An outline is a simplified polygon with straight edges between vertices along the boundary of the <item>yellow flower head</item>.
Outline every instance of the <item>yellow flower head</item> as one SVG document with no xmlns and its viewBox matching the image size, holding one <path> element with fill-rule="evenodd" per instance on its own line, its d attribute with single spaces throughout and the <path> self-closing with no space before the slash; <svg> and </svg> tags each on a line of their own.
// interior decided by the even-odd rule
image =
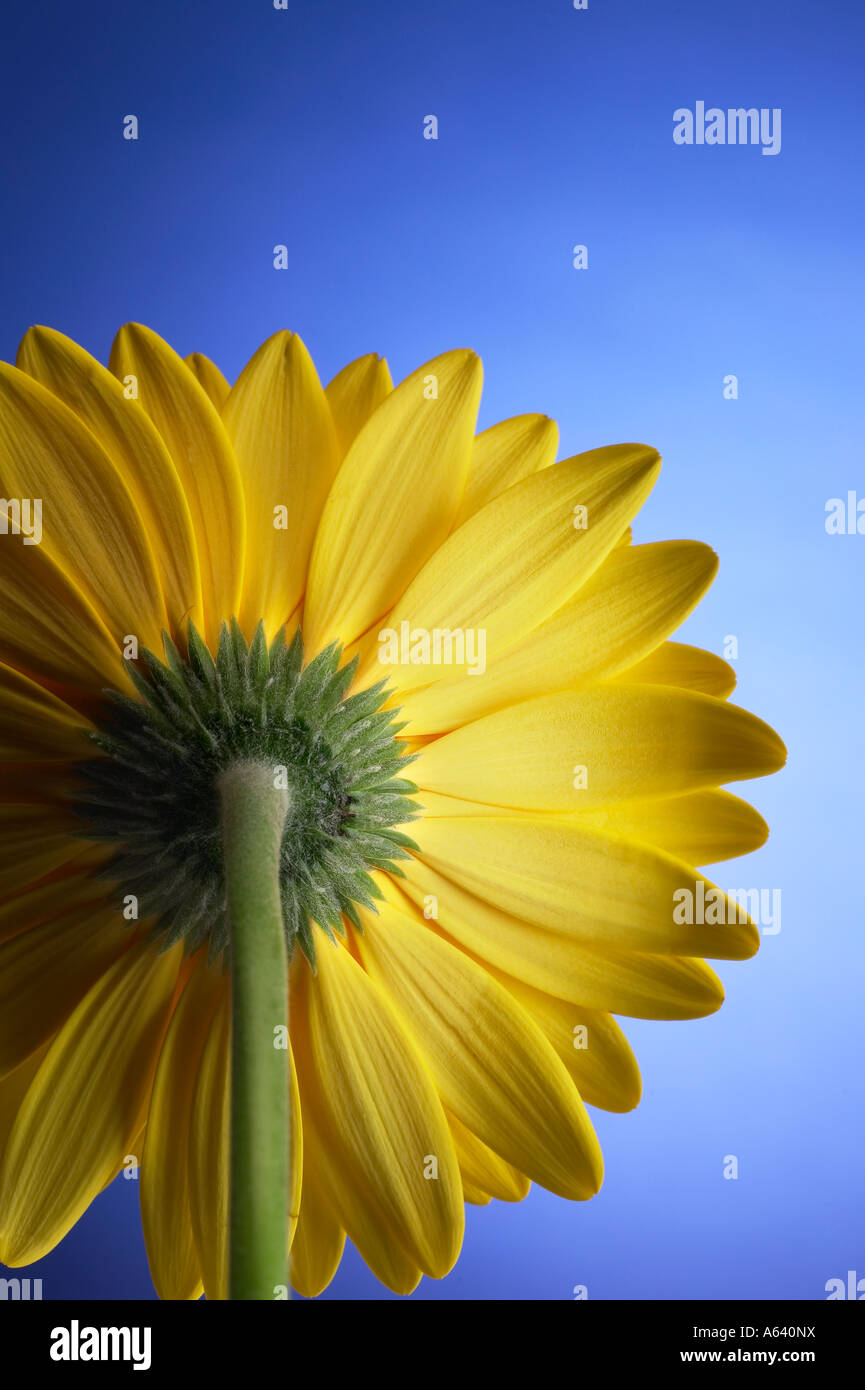
<svg viewBox="0 0 865 1390">
<path fill-rule="evenodd" d="M 641 444 L 606 447 L 556 462 L 557 427 L 543 415 L 517 416 L 474 435 L 482 381 L 478 357 L 460 349 L 430 360 L 394 389 L 386 363 L 372 354 L 349 364 L 324 390 L 300 338 L 278 332 L 259 349 L 232 388 L 201 354 L 183 360 L 150 329 L 128 324 L 116 337 L 108 371 L 68 338 L 40 327 L 25 335 L 15 367 L 0 363 L 0 748 L 5 765 L 0 867 L 0 1260 L 22 1266 L 49 1252 L 132 1155 L 140 1163 L 143 1227 L 155 1286 L 165 1299 L 228 1296 L 233 948 L 218 788 L 237 763 L 264 767 L 286 791 L 276 844 L 275 886 L 288 964 L 287 1101 L 292 1142 L 286 1182 L 293 1288 L 314 1296 L 334 1277 L 347 1234 L 378 1278 L 402 1294 L 453 1267 L 463 1235 L 464 1202 L 520 1201 L 532 1180 L 567 1199 L 589 1199 L 602 1183 L 602 1156 L 585 1104 L 626 1112 L 640 1099 L 639 1070 L 613 1014 L 660 1019 L 700 1018 L 721 1006 L 721 984 L 702 958 L 745 959 L 758 949 L 757 927 L 693 868 L 753 851 L 766 839 L 764 820 L 721 785 L 781 767 L 785 749 L 769 726 L 727 701 L 735 679 L 721 658 L 668 640 L 714 579 L 716 556 L 698 541 L 631 544 L 630 523 L 658 477 L 659 455 Z"/>
</svg>

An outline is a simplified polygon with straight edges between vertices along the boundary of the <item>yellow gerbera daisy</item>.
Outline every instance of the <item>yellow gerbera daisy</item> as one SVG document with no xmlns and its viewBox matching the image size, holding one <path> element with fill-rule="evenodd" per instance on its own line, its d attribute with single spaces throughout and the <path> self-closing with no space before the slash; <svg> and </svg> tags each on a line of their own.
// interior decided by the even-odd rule
<svg viewBox="0 0 865 1390">
<path fill-rule="evenodd" d="M 713 581 L 716 556 L 696 541 L 631 545 L 629 525 L 658 476 L 659 455 L 640 444 L 599 449 L 556 463 L 557 427 L 540 414 L 508 419 L 475 436 L 482 368 L 468 350 L 442 354 L 393 387 L 386 363 L 372 354 L 349 364 L 324 390 L 300 338 L 278 332 L 259 349 L 232 388 L 206 357 L 181 358 L 148 328 L 128 324 L 115 338 L 109 371 L 63 335 L 38 327 L 24 337 L 15 366 L 0 364 L 0 743 L 6 768 L 0 872 L 0 1259 L 17 1267 L 48 1253 L 132 1155 L 140 1158 L 143 1225 L 154 1284 L 163 1298 L 278 1296 L 288 1240 L 292 1287 L 314 1296 L 333 1278 L 347 1234 L 382 1282 L 402 1294 L 453 1267 L 463 1236 L 464 1202 L 520 1201 L 532 1181 L 573 1200 L 590 1198 L 602 1183 L 602 1156 L 585 1104 L 626 1112 L 640 1099 L 639 1069 L 613 1015 L 679 1020 L 713 1013 L 724 993 L 704 958 L 743 959 L 757 951 L 758 929 L 691 868 L 755 850 L 768 833 L 760 815 L 720 785 L 777 770 L 785 749 L 768 725 L 726 701 L 735 678 L 719 657 L 667 640 Z M 684 890 L 716 903 L 715 915 L 692 921 L 676 910 Z"/>
</svg>

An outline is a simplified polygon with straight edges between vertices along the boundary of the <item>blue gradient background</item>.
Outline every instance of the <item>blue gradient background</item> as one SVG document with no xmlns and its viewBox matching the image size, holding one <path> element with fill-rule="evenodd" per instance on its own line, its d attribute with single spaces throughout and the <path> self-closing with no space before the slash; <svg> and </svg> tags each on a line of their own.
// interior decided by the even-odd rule
<svg viewBox="0 0 865 1390">
<path fill-rule="evenodd" d="M 728 633 L 739 637 L 737 700 L 772 721 L 789 744 L 788 770 L 747 790 L 773 827 L 765 850 L 717 870 L 721 885 L 783 889 L 783 927 L 748 965 L 720 965 L 730 996 L 719 1016 L 691 1023 L 624 1022 L 642 1063 L 646 1095 L 632 1116 L 595 1115 L 608 1166 L 604 1190 L 591 1204 L 571 1205 L 536 1189 L 523 1205 L 470 1209 L 463 1258 L 446 1282 L 423 1281 L 414 1299 L 568 1299 L 584 1283 L 591 1299 L 823 1298 L 826 1279 L 865 1269 L 865 1221 L 861 1199 L 863 592 L 865 537 L 825 534 L 824 502 L 865 484 L 862 456 L 862 124 L 859 104 L 865 13 L 849 0 L 692 3 L 598 0 L 576 13 L 569 0 L 437 0 L 436 4 L 234 3 L 48 4 L 8 11 L 0 99 L 4 140 L 1 356 L 9 358 L 32 321 L 57 326 L 104 360 L 118 324 L 145 320 L 183 352 L 205 350 L 232 378 L 264 337 L 286 325 L 302 333 L 325 380 L 357 353 L 384 352 L 396 378 L 448 347 L 471 345 L 483 355 L 487 380 L 480 422 L 540 409 L 560 421 L 563 454 L 636 437 L 659 447 L 666 468 L 636 527 L 637 540 L 699 536 L 721 553 L 721 575 L 683 637 L 719 652 Z M 140 1232 L 137 1183 L 117 1179 L 53 1255 L 26 1272 L 43 1279 L 45 1297 L 153 1297 Z M 704 99 L 707 105 L 783 108 L 783 151 L 770 159 L 755 147 L 679 148 L 672 141 L 672 111 Z M 389 1298 L 350 1249 L 325 1298 Z M 138 143 L 120 138 L 125 113 L 140 118 Z M 289 246 L 291 270 L 272 269 L 274 244 Z M 739 1156 L 739 1181 L 722 1180 L 724 1154 Z M 588 244 L 589 270 L 572 269 L 573 244 Z M 425 114 L 439 116 L 439 141 L 421 138 Z M 725 374 L 739 376 L 740 400 L 722 399 Z"/>
</svg>

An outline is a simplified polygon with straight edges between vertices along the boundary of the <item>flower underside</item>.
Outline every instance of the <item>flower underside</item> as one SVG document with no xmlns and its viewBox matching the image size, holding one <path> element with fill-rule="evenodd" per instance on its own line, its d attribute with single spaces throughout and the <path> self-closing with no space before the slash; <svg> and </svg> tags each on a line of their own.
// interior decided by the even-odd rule
<svg viewBox="0 0 865 1390">
<path fill-rule="evenodd" d="M 235 620 L 222 627 L 215 660 L 191 623 L 185 660 L 164 633 L 165 663 L 145 649 L 139 668 L 128 666 L 140 700 L 109 690 L 105 718 L 89 736 L 103 754 L 78 766 L 83 783 L 75 802 L 85 838 L 116 845 L 116 853 L 102 873 L 123 895 L 137 898 L 137 916 L 150 919 L 165 948 L 181 939 L 189 952 L 208 943 L 210 959 L 229 956 L 230 945 L 223 863 L 219 777 L 229 766 L 249 760 L 273 766 L 275 784 L 287 787 L 290 803 L 281 846 L 280 881 L 284 925 L 289 953 L 297 942 L 314 966 L 314 923 L 330 935 L 344 932 L 343 915 L 360 929 L 357 905 L 372 907 L 380 894 L 369 874 L 376 868 L 400 875 L 396 862 L 416 845 L 393 827 L 414 819 L 421 809 L 411 795 L 418 789 L 399 775 L 412 758 L 401 751 L 394 711 L 380 708 L 389 695 L 384 681 L 347 697 L 357 661 L 340 667 L 341 647 L 331 644 L 304 668 L 301 632 L 287 645 L 283 631 L 268 648 L 262 623 L 248 646 Z"/>
</svg>

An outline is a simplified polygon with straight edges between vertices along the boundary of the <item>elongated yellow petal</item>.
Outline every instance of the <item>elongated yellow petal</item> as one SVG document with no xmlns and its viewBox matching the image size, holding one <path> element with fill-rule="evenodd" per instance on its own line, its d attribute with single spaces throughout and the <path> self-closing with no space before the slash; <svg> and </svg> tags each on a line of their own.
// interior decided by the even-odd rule
<svg viewBox="0 0 865 1390">
<path fill-rule="evenodd" d="M 289 1202 L 288 1241 L 287 1256 L 291 1249 L 296 1233 L 300 1213 L 305 1145 L 298 1079 L 293 1052 L 289 1046 L 289 1156 L 288 1191 Z"/>
<path fill-rule="evenodd" d="M 783 766 L 787 750 L 769 726 L 740 707 L 694 692 L 658 686 L 600 686 L 538 697 L 490 714 L 433 742 L 419 753 L 411 774 L 419 787 L 466 799 L 541 811 L 581 811 L 619 801 L 676 795 L 730 781 L 765 775 Z"/>
<path fill-rule="evenodd" d="M 222 410 L 231 388 L 223 373 L 210 358 L 199 352 L 194 352 L 183 359 L 218 411 Z"/>
<path fill-rule="evenodd" d="M 188 1187 L 192 1228 L 203 1286 L 208 1301 L 225 1301 L 228 1297 L 228 1261 L 230 1174 L 230 1003 L 227 984 L 211 1021 L 195 1080 L 188 1138 Z"/>
<path fill-rule="evenodd" d="M 105 451 L 78 417 L 47 389 L 15 367 L 0 362 L 0 481 L 6 498 L 28 498 L 41 501 L 41 544 L 103 619 L 118 645 L 126 634 L 133 633 L 151 647 L 156 645 L 167 620 L 153 555 L 143 522 L 129 491 Z"/>
<path fill-rule="evenodd" d="M 151 1274 L 155 1288 L 161 1299 L 188 1300 L 200 1298 L 203 1287 L 191 1221 L 189 1158 L 189 1137 L 194 1090 L 202 1053 L 224 981 L 219 969 L 211 969 L 202 958 L 194 967 L 173 1014 L 161 1050 L 150 1101 L 141 1169 L 140 1195 L 143 1230 Z"/>
<path fill-rule="evenodd" d="M 418 793 L 417 800 L 418 806 L 422 808 L 425 817 L 442 817 L 449 818 L 466 816 L 477 817 L 501 816 L 507 818 L 519 815 L 532 816 L 533 812 L 516 810 L 512 808 L 466 800 L 424 789 L 422 794 Z M 401 828 L 408 836 L 412 834 L 410 827 L 415 822 L 406 822 Z M 412 752 L 423 751 L 418 748 L 412 748 Z"/>
<path fill-rule="evenodd" d="M 182 359 L 153 331 L 139 324 L 128 324 L 120 329 L 111 348 L 110 369 L 120 379 L 135 376 L 139 401 L 152 420 L 170 454 L 188 502 L 194 530 L 200 570 L 207 640 L 216 641 L 220 623 L 237 613 L 241 589 L 246 535 L 243 492 L 237 463 L 216 408 Z"/>
<path fill-rule="evenodd" d="M 18 350 L 17 365 L 62 400 L 92 430 L 131 495 L 154 554 L 158 576 L 172 632 L 178 636 L 188 617 L 201 624 L 201 588 L 193 528 L 189 507 L 171 457 L 146 413 L 111 372 L 73 341 L 55 330 L 39 326 L 28 330 Z"/>
<path fill-rule="evenodd" d="M 396 1240 L 422 1271 L 441 1278 L 457 1259 L 463 1232 L 463 1210 L 458 1166 L 447 1124 L 427 1069 L 384 996 L 342 945 L 336 949 L 323 942 L 318 953 L 317 979 L 309 992 L 309 1046 L 326 1108 L 324 1142 L 333 1145 L 334 1162 L 352 1163 L 360 1182 L 371 1190 Z M 423 1173 L 430 1154 L 438 1161 L 438 1179 L 431 1182 Z"/>
<path fill-rule="evenodd" d="M 6 1264 L 23 1265 L 42 1257 L 63 1237 L 120 1166 L 143 1122 L 146 1102 L 180 960 L 180 948 L 161 954 L 149 946 L 127 951 L 93 986 L 57 1034 L 25 1098 L 7 1144 L 0 1173 L 0 1258 Z"/>
<path fill-rule="evenodd" d="M 473 961 L 386 902 L 378 915 L 363 912 L 364 933 L 357 942 L 363 964 L 385 992 L 423 1054 L 444 1105 L 491 1148 L 533 1180 L 562 1196 L 581 1201 L 595 1194 L 601 1185 L 603 1166 L 599 1144 L 578 1093 L 549 1043 L 508 992 Z"/>
<path fill-rule="evenodd" d="M 68 911 L 61 917 L 18 934 L 0 948 L 0 1076 L 12 1071 L 53 1035 L 90 987 L 130 945 L 131 933 L 114 907 L 102 902 L 98 907 L 92 903 Z"/>
<path fill-rule="evenodd" d="M 238 378 L 223 409 L 223 419 L 240 466 L 246 500 L 249 545 L 240 620 L 250 634 L 262 618 L 270 635 L 287 620 L 304 592 L 309 557 L 318 522 L 338 464 L 336 435 L 324 392 L 311 359 L 299 336 L 279 331 L 261 346 Z"/>
<path fill-rule="evenodd" d="M 48 1050 L 48 1043 L 32 1054 L 16 1069 L 0 1081 L 0 1159 L 1 1161 L 10 1134 L 27 1091 L 38 1070 Z"/>
<path fill-rule="evenodd" d="M 73 838 L 70 814 L 50 804 L 0 802 L 0 880 L 4 894 L 10 897 L 83 855 L 82 842 Z M 17 908 L 12 907 L 14 929 L 18 929 Z M 0 911 L 0 917 L 5 917 L 5 908 Z"/>
<path fill-rule="evenodd" d="M 44 804 L 67 809 L 70 824 L 76 833 L 80 828 L 80 823 L 75 823 L 68 807 L 76 786 L 75 765 L 67 758 L 58 760 L 22 761 L 7 761 L 3 767 L 3 794 L 8 803 L 31 803 Z"/>
<path fill-rule="evenodd" d="M 0 757 L 10 760 L 25 759 L 34 761 L 70 759 L 76 760 L 86 756 L 90 748 L 83 732 L 91 724 L 63 701 L 19 671 L 0 662 Z"/>
<path fill-rule="evenodd" d="M 579 687 L 633 665 L 682 622 L 711 583 L 717 568 L 717 558 L 709 548 L 696 542 L 677 541 L 613 549 L 603 564 L 562 607 L 515 646 L 492 659 L 489 654 L 482 675 L 468 679 L 461 673 L 446 676 L 425 689 L 400 694 L 401 712 L 411 734 L 450 729 L 480 715 L 539 694 Z"/>
<path fill-rule="evenodd" d="M 345 1242 L 345 1234 L 325 1195 L 324 1190 L 317 1175 L 321 1167 L 308 1126 L 304 1133 L 305 1167 L 300 1205 L 300 1214 L 292 1245 L 290 1266 L 292 1287 L 304 1297 L 317 1297 L 332 1280 L 341 1260 Z"/>
<path fill-rule="evenodd" d="M 519 1202 L 528 1194 L 530 1183 L 528 1178 L 490 1149 L 451 1113 L 446 1111 L 463 1179 L 464 1196 L 476 1204 L 484 1204 L 492 1198 L 508 1202 Z"/>
<path fill-rule="evenodd" d="M 463 1172 L 463 1193 L 464 1201 L 468 1204 L 480 1206 L 484 1206 L 489 1205 L 492 1200 L 490 1196 L 473 1185 Z"/>
<path fill-rule="evenodd" d="M 534 926 L 473 895 L 415 858 L 405 864 L 406 879 L 400 882 L 421 913 L 435 914 L 442 932 L 475 957 L 543 991 L 592 1009 L 641 1018 L 678 1019 L 701 1017 L 716 1012 L 725 998 L 720 980 L 703 961 L 681 957 L 588 949 L 574 933 L 561 933 Z"/>
<path fill-rule="evenodd" d="M 384 632 L 402 633 L 402 624 L 422 632 L 462 629 L 484 634 L 486 664 L 493 668 L 503 653 L 568 601 L 604 560 L 630 517 L 634 515 L 650 491 L 661 465 L 656 452 L 638 444 L 593 451 L 544 469 L 512 487 L 473 516 L 438 549 L 379 628 Z M 377 641 L 359 669 L 359 682 L 390 676 L 401 692 L 454 674 L 454 666 L 399 660 L 381 664 L 388 648 Z"/>
<path fill-rule="evenodd" d="M 589 811 L 563 814 L 575 816 L 576 822 L 649 844 L 691 864 L 700 865 L 716 863 L 755 851 L 766 842 L 768 828 L 763 818 L 749 803 L 723 789 L 712 789 L 674 797 L 618 803 Z M 535 812 L 460 799 L 424 789 L 417 799 L 426 817 L 534 817 Z M 411 836 L 413 822 L 408 822 L 401 828 Z"/>
<path fill-rule="evenodd" d="M 768 827 L 764 819 L 750 804 L 726 791 L 714 789 L 661 800 L 623 803 L 582 813 L 579 819 L 600 829 L 655 845 L 666 852 L 695 865 L 712 864 L 753 852 L 766 842 Z"/>
<path fill-rule="evenodd" d="M 68 912 L 78 910 L 91 915 L 104 910 L 106 901 L 104 886 L 90 876 L 107 854 L 100 849 L 95 859 L 91 850 L 82 850 L 80 842 L 71 841 L 74 857 L 70 862 L 40 882 L 0 899 L 0 942 L 7 942 L 19 934 L 61 918 Z M 33 807 L 37 814 L 43 811 L 41 807 Z"/>
<path fill-rule="evenodd" d="M 349 363 L 330 381 L 325 392 L 335 425 L 341 458 L 343 458 L 366 422 L 394 388 L 387 361 L 373 352 L 360 357 Z"/>
<path fill-rule="evenodd" d="M 693 900 L 715 886 L 685 863 L 644 845 L 577 824 L 575 819 L 433 818 L 423 824 L 423 860 L 472 893 L 521 918 L 552 931 L 575 935 L 584 945 L 604 949 L 731 959 L 748 959 L 759 947 L 759 933 L 748 917 L 742 922 L 733 902 L 722 901 L 723 921 L 717 925 L 687 923 L 678 910 L 681 892 L 690 892 Z"/>
<path fill-rule="evenodd" d="M 644 684 L 653 683 L 690 689 L 720 698 L 727 698 L 736 686 L 736 676 L 731 666 L 719 656 L 699 648 L 676 642 L 665 642 L 648 655 L 612 678 L 619 684 Z"/>
<path fill-rule="evenodd" d="M 500 979 L 541 1030 L 552 1046 L 576 1084 L 584 1102 L 619 1114 L 632 1110 L 639 1102 L 641 1095 L 641 1077 L 636 1059 L 622 1030 L 610 1014 L 582 1008 L 499 974 Z"/>
<path fill-rule="evenodd" d="M 308 1152 L 307 1171 L 313 1171 L 323 1195 L 323 1200 L 333 1217 L 347 1233 L 361 1256 L 378 1279 L 396 1294 L 410 1294 L 422 1278 L 421 1271 L 400 1244 L 379 1202 L 377 1190 L 366 1183 L 362 1172 L 356 1168 L 350 1148 L 342 1148 L 331 1132 L 327 1101 L 311 1050 L 309 1031 L 309 994 L 316 986 L 300 961 L 299 968 L 292 971 L 291 1036 L 297 1063 L 305 1139 Z M 318 1272 L 310 1287 L 331 1273 L 329 1264 L 319 1271 L 317 1255 L 312 1262 Z M 301 1256 L 300 1279 L 304 1279 L 304 1264 Z"/>
<path fill-rule="evenodd" d="M 43 546 L 25 547 L 16 537 L 0 545 L 0 590 L 4 596 L 0 611 L 0 660 L 31 675 L 39 676 L 63 688 L 63 696 L 73 701 L 99 692 L 109 685 L 121 689 L 127 680 L 119 647 L 96 609 L 74 585 Z"/>
<path fill-rule="evenodd" d="M 312 652 L 335 640 L 348 644 L 367 630 L 398 598 L 426 560 L 435 552 L 450 531 L 465 486 L 481 389 L 480 359 L 466 350 L 457 350 L 440 356 L 414 372 L 385 399 L 349 449 L 325 507 L 312 556 L 304 619 L 304 636 Z"/>
<path fill-rule="evenodd" d="M 476 436 L 465 491 L 455 525 L 459 526 L 483 506 L 517 482 L 537 471 L 554 463 L 558 445 L 558 427 L 554 421 L 541 414 L 529 414 L 502 421 Z"/>
</svg>

